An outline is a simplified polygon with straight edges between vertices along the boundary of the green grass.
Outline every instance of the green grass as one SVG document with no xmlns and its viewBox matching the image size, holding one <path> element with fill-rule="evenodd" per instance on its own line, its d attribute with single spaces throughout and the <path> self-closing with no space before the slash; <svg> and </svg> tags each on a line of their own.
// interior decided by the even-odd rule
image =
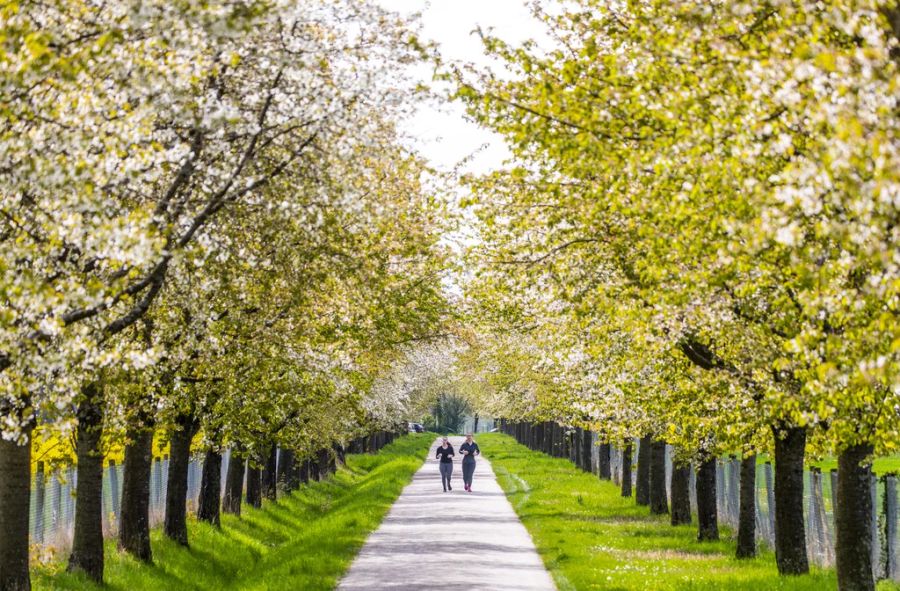
<svg viewBox="0 0 900 591">
<path fill-rule="evenodd" d="M 727 530 L 722 530 L 723 540 L 715 543 L 698 543 L 694 526 L 671 527 L 665 517 L 650 516 L 646 508 L 636 506 L 633 499 L 622 499 L 616 486 L 576 469 L 570 462 L 530 451 L 503 434 L 480 434 L 478 440 L 485 457 L 491 461 L 501 486 L 532 537 L 545 564 L 553 576 L 560 591 L 579 590 L 641 591 L 645 590 L 674 591 L 722 589 L 735 590 L 799 590 L 822 591 L 837 588 L 834 572 L 816 569 L 808 576 L 787 578 L 778 576 L 773 553 L 765 551 L 755 560 L 733 559 L 735 548 Z M 883 582 L 878 591 L 896 590 L 900 588 Z"/>
<path fill-rule="evenodd" d="M 224 515 L 221 530 L 196 522 L 190 523 L 191 549 L 186 549 L 165 539 L 157 529 L 152 532 L 154 565 L 144 565 L 116 551 L 113 541 L 107 545 L 106 587 L 97 586 L 84 578 L 63 573 L 63 564 L 34 571 L 33 583 L 36 590 L 94 590 L 107 589 L 125 591 L 160 589 L 167 591 L 186 590 L 303 590 L 332 589 L 348 567 L 369 533 L 378 527 L 389 508 L 421 464 L 435 435 L 426 433 L 402 437 L 376 455 L 348 455 L 347 466 L 326 482 L 313 483 L 274 503 L 267 503 L 260 511 L 244 506 L 242 518 Z"/>
</svg>

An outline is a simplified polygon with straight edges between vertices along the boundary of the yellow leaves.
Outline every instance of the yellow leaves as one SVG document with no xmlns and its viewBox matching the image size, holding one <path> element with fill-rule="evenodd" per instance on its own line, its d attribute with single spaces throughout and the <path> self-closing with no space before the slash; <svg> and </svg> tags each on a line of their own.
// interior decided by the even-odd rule
<svg viewBox="0 0 900 591">
<path fill-rule="evenodd" d="M 832 362 L 826 362 L 819 364 L 816 368 L 816 375 L 820 381 L 824 382 L 831 378 L 836 369 L 836 365 Z"/>
<path fill-rule="evenodd" d="M 24 39 L 24 46 L 31 55 L 32 60 L 36 61 L 43 57 L 52 53 L 49 47 L 49 40 L 46 34 L 38 32 L 34 32 L 27 35 Z"/>
<path fill-rule="evenodd" d="M 828 72 L 835 72 L 837 68 L 836 58 L 833 52 L 824 51 L 817 54 L 813 62 L 820 68 Z"/>
</svg>

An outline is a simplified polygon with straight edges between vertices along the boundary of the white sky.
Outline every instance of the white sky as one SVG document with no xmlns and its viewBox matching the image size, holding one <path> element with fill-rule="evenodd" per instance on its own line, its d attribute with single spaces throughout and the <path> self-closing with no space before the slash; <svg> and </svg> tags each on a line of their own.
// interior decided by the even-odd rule
<svg viewBox="0 0 900 591">
<path fill-rule="evenodd" d="M 483 54 L 480 38 L 472 32 L 479 26 L 484 29 L 493 29 L 493 33 L 506 41 L 517 43 L 529 38 L 540 38 L 541 26 L 532 16 L 522 0 L 379 0 L 380 4 L 401 14 L 422 13 L 422 38 L 437 42 L 444 61 L 459 61 L 487 65 L 491 62 Z M 449 170 L 469 156 L 473 158 L 463 169 L 468 172 L 486 172 L 500 166 L 508 154 L 502 138 L 466 120 L 460 104 L 423 106 L 414 118 L 406 124 L 405 131 L 415 138 L 414 147 L 440 169 Z M 430 71 L 422 70 L 423 82 L 431 84 Z"/>
</svg>

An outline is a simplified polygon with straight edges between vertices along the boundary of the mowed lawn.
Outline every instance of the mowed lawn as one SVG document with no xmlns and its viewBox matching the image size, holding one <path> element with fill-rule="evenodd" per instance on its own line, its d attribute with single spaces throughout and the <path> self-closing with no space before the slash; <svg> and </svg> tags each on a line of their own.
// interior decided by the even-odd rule
<svg viewBox="0 0 900 591">
<path fill-rule="evenodd" d="M 478 441 L 485 457 L 491 461 L 500 483 L 533 539 L 541 556 L 560 590 L 671 591 L 702 590 L 799 590 L 824 591 L 837 588 L 834 571 L 817 569 L 807 576 L 786 578 L 778 576 L 773 552 L 765 551 L 755 560 L 733 559 L 735 547 L 726 528 L 721 530 L 723 540 L 716 543 L 698 543 L 694 526 L 671 527 L 666 516 L 651 516 L 647 508 L 636 506 L 633 499 L 622 499 L 617 486 L 576 469 L 569 461 L 530 451 L 508 436 L 496 433 L 479 435 Z M 878 591 L 899 590 L 900 586 L 882 582 Z"/>
<path fill-rule="evenodd" d="M 403 436 L 376 455 L 348 455 L 347 465 L 328 481 L 312 483 L 274 503 L 266 503 L 260 511 L 244 505 L 242 518 L 224 515 L 221 530 L 195 521 L 189 524 L 191 548 L 186 549 L 165 539 L 158 529 L 152 535 L 154 565 L 145 565 L 117 552 L 113 540 L 107 544 L 106 587 L 97 586 L 84 578 L 63 573 L 64 565 L 34 572 L 34 589 L 139 591 L 144 590 L 248 590 L 285 591 L 333 589 L 358 552 L 369 533 L 377 528 L 388 510 L 423 461 L 434 438 L 433 433 Z"/>
</svg>

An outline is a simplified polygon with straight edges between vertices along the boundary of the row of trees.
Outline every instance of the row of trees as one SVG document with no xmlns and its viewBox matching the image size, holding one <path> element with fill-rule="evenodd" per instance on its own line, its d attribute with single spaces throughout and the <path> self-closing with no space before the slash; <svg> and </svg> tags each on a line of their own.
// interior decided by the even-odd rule
<svg viewBox="0 0 900 591">
<path fill-rule="evenodd" d="M 103 456 L 111 446 L 125 445 L 120 549 L 151 561 L 147 515 L 152 436 L 163 433 L 171 454 L 165 533 L 186 545 L 185 512 L 187 466 L 193 440 L 205 451 L 200 517 L 218 523 L 221 453 L 232 449 L 225 509 L 239 512 L 244 462 L 250 467 L 251 503 L 273 493 L 274 449 L 282 448 L 281 469 L 289 489 L 314 463 L 319 471 L 358 438 L 394 431 L 404 392 L 383 387 L 393 361 L 404 359 L 406 344 L 442 333 L 448 314 L 440 284 L 446 260 L 438 239 L 443 227 L 441 201 L 422 162 L 403 150 L 392 126 L 414 102 L 414 86 L 403 73 L 425 53 L 408 24 L 365 1 L 301 0 L 95 2 L 88 0 L 54 0 L 38 3 L 6 3 L 2 6 L 0 175 L 0 590 L 29 590 L 28 519 L 33 436 L 74 438 L 77 458 L 75 536 L 68 567 L 102 580 L 101 492 Z"/>
<path fill-rule="evenodd" d="M 485 51 L 508 67 L 504 77 L 471 67 L 450 72 L 473 119 L 505 136 L 514 156 L 511 169 L 472 180 L 471 206 L 482 240 L 469 255 L 475 269 L 466 287 L 474 317 L 481 323 L 481 345 L 469 361 L 478 369 L 490 414 L 535 422 L 550 420 L 599 432 L 602 441 L 621 442 L 632 436 L 675 446 L 677 467 L 697 462 L 701 491 L 714 484 L 713 459 L 723 453 L 742 453 L 746 467 L 763 451 L 775 457 L 776 557 L 781 574 L 808 572 L 803 516 L 803 461 L 808 455 L 838 454 L 840 475 L 837 496 L 837 570 L 841 589 L 874 589 L 870 549 L 872 456 L 897 452 L 900 441 L 900 258 L 900 92 L 900 10 L 892 0 L 772 2 L 617 2 L 580 0 L 534 13 L 546 25 L 549 48 L 530 43 L 515 47 L 485 33 Z M 751 491 L 755 471 L 746 469 L 741 486 Z"/>
</svg>

